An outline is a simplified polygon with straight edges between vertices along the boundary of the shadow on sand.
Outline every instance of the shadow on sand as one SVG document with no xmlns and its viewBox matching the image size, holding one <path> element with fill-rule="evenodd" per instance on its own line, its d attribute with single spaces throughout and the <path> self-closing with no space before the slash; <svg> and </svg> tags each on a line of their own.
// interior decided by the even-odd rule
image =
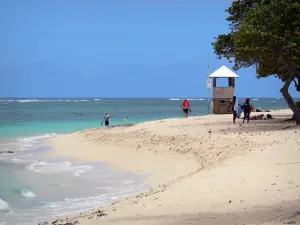
<svg viewBox="0 0 300 225">
<path fill-rule="evenodd" d="M 284 202 L 281 204 L 269 206 L 260 207 L 260 206 L 253 207 L 252 209 L 247 209 L 241 208 L 240 212 L 220 213 L 203 213 L 199 212 L 198 214 L 186 214 L 178 215 L 174 214 L 168 215 L 155 216 L 139 217 L 125 217 L 117 219 L 108 219 L 109 224 L 113 224 L 117 222 L 125 221 L 134 223 L 139 219 L 139 224 L 143 224 L 143 222 L 148 225 L 153 221 L 153 224 L 176 225 L 183 225 L 187 224 L 200 225 L 232 225 L 239 224 L 237 225 L 256 224 L 300 224 L 300 199 L 288 202 Z"/>
<path fill-rule="evenodd" d="M 242 119 L 237 119 L 236 124 L 232 124 L 231 122 L 218 123 L 221 124 L 227 124 L 228 128 L 223 130 L 229 133 L 242 132 L 258 132 L 277 131 L 289 129 L 296 129 L 300 128 L 299 126 L 296 126 L 295 122 L 287 121 L 286 122 L 286 118 L 283 119 L 279 119 L 275 118 L 277 119 L 265 120 L 252 120 L 248 123 L 245 121 L 244 125 Z"/>
</svg>

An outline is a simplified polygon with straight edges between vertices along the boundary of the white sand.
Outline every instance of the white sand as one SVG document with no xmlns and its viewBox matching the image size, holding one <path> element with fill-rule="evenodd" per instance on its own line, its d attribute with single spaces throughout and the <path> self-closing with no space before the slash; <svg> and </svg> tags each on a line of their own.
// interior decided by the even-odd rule
<svg viewBox="0 0 300 225">
<path fill-rule="evenodd" d="M 241 125 L 241 120 L 237 120 L 237 124 L 231 124 L 232 115 L 193 117 L 186 119 L 170 119 L 144 123 L 131 127 L 121 127 L 102 129 L 93 129 L 73 134 L 59 136 L 52 139 L 52 143 L 55 148 L 52 155 L 72 157 L 85 161 L 105 161 L 116 167 L 138 173 L 148 173 L 152 174 L 145 181 L 153 187 L 149 192 L 122 200 L 117 203 L 101 208 L 108 215 L 102 216 L 94 210 L 75 217 L 71 221 L 77 220 L 80 224 L 86 225 L 103 224 L 107 225 L 112 224 L 132 225 L 141 224 L 145 225 L 224 224 L 276 224 L 291 223 L 300 224 L 300 129 L 293 126 L 295 124 L 283 121 L 292 115 L 291 110 L 283 110 L 270 113 L 277 118 L 274 120 L 252 121 L 248 124 Z M 55 224 L 65 224 L 65 220 Z"/>
</svg>

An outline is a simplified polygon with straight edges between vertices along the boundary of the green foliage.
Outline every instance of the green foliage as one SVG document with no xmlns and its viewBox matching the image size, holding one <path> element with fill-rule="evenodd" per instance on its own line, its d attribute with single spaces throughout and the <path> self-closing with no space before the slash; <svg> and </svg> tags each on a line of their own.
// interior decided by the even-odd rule
<svg viewBox="0 0 300 225">
<path fill-rule="evenodd" d="M 229 60 L 234 62 L 234 69 L 237 70 L 243 67 L 255 66 L 257 69 L 257 74 L 258 78 L 274 75 L 285 81 L 291 73 L 295 73 L 298 80 L 300 76 L 300 0 L 239 0 L 232 3 L 231 7 L 226 11 L 230 14 L 227 19 L 230 23 L 230 33 L 219 35 L 213 45 L 215 52 L 220 58 L 225 57 Z"/>
<path fill-rule="evenodd" d="M 254 8 L 257 4 L 262 2 L 262 0 L 240 0 L 236 1 L 233 1 L 232 5 L 225 11 L 229 13 L 229 17 L 227 19 L 230 23 L 230 25 L 231 31 L 235 31 L 239 30 L 240 23 L 244 20 L 248 13 L 250 9 Z"/>
</svg>

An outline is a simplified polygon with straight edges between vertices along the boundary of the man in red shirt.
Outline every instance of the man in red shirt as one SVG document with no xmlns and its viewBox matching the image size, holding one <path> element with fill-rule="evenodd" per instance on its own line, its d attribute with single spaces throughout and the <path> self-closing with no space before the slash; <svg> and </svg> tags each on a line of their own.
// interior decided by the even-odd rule
<svg viewBox="0 0 300 225">
<path fill-rule="evenodd" d="M 191 113 L 191 106 L 190 102 L 186 99 L 182 102 L 181 107 L 182 111 L 183 109 L 184 117 L 187 118 L 189 113 L 190 111 Z"/>
</svg>

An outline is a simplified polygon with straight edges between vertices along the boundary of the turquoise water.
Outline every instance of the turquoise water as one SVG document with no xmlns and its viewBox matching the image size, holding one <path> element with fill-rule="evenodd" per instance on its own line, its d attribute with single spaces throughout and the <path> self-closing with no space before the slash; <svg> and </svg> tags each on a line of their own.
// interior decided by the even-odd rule
<svg viewBox="0 0 300 225">
<path fill-rule="evenodd" d="M 13 136 L 36 135 L 47 133 L 66 133 L 80 130 L 92 127 L 99 127 L 105 112 L 109 112 L 112 116 L 111 123 L 113 125 L 122 124 L 125 117 L 128 123 L 134 123 L 152 120 L 168 118 L 181 116 L 180 105 L 180 99 L 20 99 L 0 99 L 0 136 Z M 265 109 L 279 109 L 288 107 L 283 99 L 256 99 L 251 102 L 257 107 L 261 107 Z M 193 111 L 191 115 L 204 115 L 208 112 L 206 99 L 199 98 L 197 99 L 191 99 Z"/>
<path fill-rule="evenodd" d="M 47 144 L 47 139 L 58 134 L 73 132 L 90 128 L 101 127 L 101 122 L 106 111 L 112 115 L 111 125 L 125 124 L 122 120 L 126 119 L 128 123 L 135 123 L 152 120 L 177 117 L 183 117 L 180 108 L 181 99 L 172 99 L 0 99 L 0 224 L 14 225 L 23 224 L 36 224 L 41 221 L 50 219 L 56 216 L 62 216 L 75 211 L 80 211 L 94 206 L 112 202 L 122 196 L 135 193 L 149 188 L 143 182 L 144 176 L 116 170 L 102 163 L 86 164 L 65 159 L 57 159 L 46 157 L 44 153 L 51 150 Z M 284 99 L 252 99 L 252 105 L 266 109 L 278 109 L 287 108 Z M 208 111 L 207 98 L 191 99 L 192 109 L 192 116 L 206 115 Z"/>
<path fill-rule="evenodd" d="M 93 100 L 81 99 L 77 100 L 73 99 L 50 99 L 38 100 L 30 99 L 28 100 L 4 101 L 0 102 L 0 136 L 13 136 L 28 135 L 44 133 L 61 133 L 70 132 L 92 127 L 99 127 L 105 112 L 109 112 L 112 116 L 111 125 L 121 124 L 126 117 L 128 123 L 133 123 L 151 120 L 180 116 L 179 101 L 170 101 L 166 99 L 113 99 Z M 202 115 L 207 112 L 206 101 L 199 100 L 194 102 L 195 108 L 193 113 L 196 115 Z"/>
</svg>

